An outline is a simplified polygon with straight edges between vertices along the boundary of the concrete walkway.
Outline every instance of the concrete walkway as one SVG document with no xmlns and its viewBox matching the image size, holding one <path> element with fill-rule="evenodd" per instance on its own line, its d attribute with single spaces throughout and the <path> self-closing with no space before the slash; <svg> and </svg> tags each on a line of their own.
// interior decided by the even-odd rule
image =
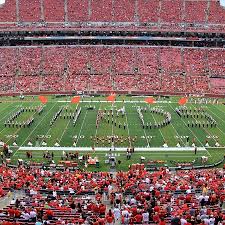
<svg viewBox="0 0 225 225">
<path fill-rule="evenodd" d="M 19 200 L 26 196 L 24 191 L 15 191 L 13 192 L 7 192 L 9 193 L 5 196 L 1 198 L 0 199 L 0 209 L 2 209 L 10 205 L 11 201 L 14 200 L 19 199 Z"/>
</svg>

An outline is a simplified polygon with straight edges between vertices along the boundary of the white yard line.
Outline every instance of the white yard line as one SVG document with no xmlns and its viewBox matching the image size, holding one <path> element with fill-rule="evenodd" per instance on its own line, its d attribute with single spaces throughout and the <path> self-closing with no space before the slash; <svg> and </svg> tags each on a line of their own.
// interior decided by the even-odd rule
<svg viewBox="0 0 225 225">
<path fill-rule="evenodd" d="M 58 140 L 59 140 L 59 144 L 60 143 L 69 125 L 71 121 L 71 120 L 70 118 L 65 128 L 64 129 L 64 130 L 61 136 Z"/>
<path fill-rule="evenodd" d="M 24 127 L 21 127 L 19 128 L 13 133 L 12 137 L 8 139 L 5 143 L 7 144 L 13 137 L 15 135 Z M 36 110 L 32 115 L 33 118 L 34 116 L 37 112 Z M 35 102 L 32 102 L 32 104 L 33 106 Z"/>
<path fill-rule="evenodd" d="M 160 128 L 158 129 L 162 137 L 164 142 L 165 142 L 165 139 L 162 133 Z M 154 113 L 151 114 L 155 123 L 157 123 L 156 119 L 155 121 Z M 148 104 L 148 108 L 149 110 L 148 113 L 150 110 L 150 108 Z M 146 102 L 146 104 L 147 104 L 147 103 Z"/>
<path fill-rule="evenodd" d="M 191 132 L 193 135 L 194 137 L 195 135 L 195 137 L 202 146 L 204 146 L 204 145 L 194 133 L 186 124 L 183 120 L 183 118 L 180 118 L 181 120 L 184 124 Z M 176 113 L 176 112 L 173 107 L 169 104 L 170 108 Z"/>
<path fill-rule="evenodd" d="M 115 135 L 114 134 L 114 129 L 113 129 L 115 121 L 116 121 L 114 110 L 114 103 L 113 101 L 111 106 L 112 108 L 113 118 L 112 116 L 113 121 L 112 126 L 112 135 L 111 136 Z M 112 143 L 113 146 L 111 147 L 114 147 L 114 143 Z"/>
<path fill-rule="evenodd" d="M 223 111 L 217 106 L 221 106 L 219 105 L 214 105 L 217 109 L 219 111 L 223 113 L 225 112 Z M 225 105 L 223 105 L 224 106 L 225 108 Z"/>
<path fill-rule="evenodd" d="M 11 104 L 15 104 L 13 103 L 10 104 L 3 108 L 1 108 L 0 113 L 9 107 L 13 105 Z M 17 104 L 16 108 L 20 107 L 18 106 Z M 0 121 L 1 121 L 1 120 L 0 119 Z"/>
<path fill-rule="evenodd" d="M 64 129 L 64 130 L 61 136 L 58 140 L 59 140 L 59 144 L 60 143 L 69 125 L 72 119 L 68 119 L 68 122 L 65 128 Z M 76 110 L 78 108 L 78 104 L 77 103 Z M 68 107 L 68 104 L 67 105 Z"/>
<path fill-rule="evenodd" d="M 44 115 L 40 121 L 28 136 L 21 145 L 22 146 L 23 146 L 33 133 L 41 123 L 51 111 L 55 106 L 57 103 L 57 101 L 50 109 L 51 110 L 48 110 L 47 114 L 45 116 Z"/>
<path fill-rule="evenodd" d="M 145 129 L 146 128 L 143 129 L 142 127 L 142 129 L 144 133 L 145 138 L 147 142 L 147 148 L 151 147 L 150 146 L 150 143 L 147 136 Z M 137 111 L 137 106 L 135 102 L 136 110 Z M 137 112 L 137 113 L 138 113 L 139 112 Z M 135 149 L 136 149 L 136 148 L 135 147 Z"/>
<path fill-rule="evenodd" d="M 127 113 L 126 110 L 125 110 L 125 118 L 126 118 L 126 123 L 127 123 L 128 136 L 130 137 L 129 124 L 128 123 Z M 129 143 L 131 148 L 131 139 L 129 139 Z M 125 106 L 124 106 L 125 107 Z M 126 109 L 126 108 L 125 109 Z"/>
<path fill-rule="evenodd" d="M 6 114 L 5 116 L 0 119 L 0 121 L 1 121 L 11 114 L 15 111 L 15 109 L 11 111 Z M 8 108 L 8 106 L 4 108 L 4 109 Z M 21 107 L 19 106 L 15 107 L 17 108 Z M 1 112 L 0 111 L 0 113 L 1 113 Z"/>
<path fill-rule="evenodd" d="M 81 134 L 81 132 L 83 128 L 84 123 L 87 115 L 87 111 L 86 110 L 85 115 L 81 126 L 80 131 L 78 135 L 77 139 L 75 143 L 75 146 L 77 146 L 78 141 Z"/>
<path fill-rule="evenodd" d="M 225 123 L 223 119 L 222 119 L 212 111 L 208 108 L 209 111 L 214 115 L 221 120 L 222 123 Z M 218 126 L 217 124 L 217 128 L 225 135 L 225 132 L 221 130 Z"/>
<path fill-rule="evenodd" d="M 20 147 L 19 150 L 22 151 L 26 151 L 30 150 L 35 151 L 50 151 L 54 150 L 59 151 L 73 151 L 77 150 L 84 151 L 92 151 L 92 147 L 83 147 L 80 146 L 76 147 Z M 136 147 L 135 149 L 136 151 L 147 152 L 149 151 L 156 152 L 156 153 L 161 151 L 162 152 L 185 152 L 192 152 L 194 151 L 194 147 L 183 147 L 179 148 L 175 147 L 170 147 L 166 148 L 160 147 L 148 147 L 150 148 L 144 147 Z M 96 147 L 95 151 L 108 151 L 112 148 L 110 147 Z M 127 151 L 127 147 L 116 147 L 116 150 L 119 151 Z M 199 147 L 197 152 L 202 151 L 206 151 L 206 148 L 204 147 Z"/>
<path fill-rule="evenodd" d="M 98 131 L 98 127 L 96 127 L 95 136 L 95 138 L 96 138 Z M 101 108 L 101 104 L 102 104 L 101 102 L 97 111 L 97 115 L 98 113 L 98 112 Z M 95 148 L 95 141 L 93 145 Z M 96 126 L 96 122 L 95 125 Z"/>
<path fill-rule="evenodd" d="M 210 136 L 212 136 L 212 139 L 216 142 L 217 141 L 213 136 L 214 135 L 210 135 L 212 134 L 207 130 L 209 129 L 201 128 L 202 129 Z M 197 119 L 193 117 L 192 117 L 196 122 L 197 120 Z M 194 107 L 195 107 L 192 103 L 191 105 Z"/>
<path fill-rule="evenodd" d="M 14 112 L 15 110 L 12 111 L 8 113 L 6 113 L 8 114 L 1 118 L 3 119 L 0 119 L 0 122 L 5 118 Z M 6 127 L 4 127 L 0 132 L 0 134 L 6 129 L 8 128 Z M 16 108 L 20 107 L 22 106 L 18 106 Z M 7 108 L 6 106 L 5 110 Z M 13 104 L 13 103 L 12 102 L 12 104 Z"/>
<path fill-rule="evenodd" d="M 177 134 L 177 136 L 180 136 L 178 132 L 174 126 L 173 127 L 172 120 L 170 123 L 173 128 Z M 179 138 L 179 140 L 181 140 L 185 147 L 185 141 L 184 143 L 183 138 Z"/>
</svg>

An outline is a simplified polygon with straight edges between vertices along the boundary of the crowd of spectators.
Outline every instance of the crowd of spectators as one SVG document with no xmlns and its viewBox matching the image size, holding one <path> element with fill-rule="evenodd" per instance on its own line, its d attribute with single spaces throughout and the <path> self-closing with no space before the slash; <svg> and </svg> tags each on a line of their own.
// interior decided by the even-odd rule
<svg viewBox="0 0 225 225">
<path fill-rule="evenodd" d="M 51 91 L 55 92 L 64 91 L 82 91 L 86 90 L 95 91 L 141 91 L 145 92 L 158 91 L 168 91 L 172 93 L 221 93 L 221 87 L 219 92 L 214 85 L 212 89 L 210 83 L 211 77 L 217 77 L 222 79 L 225 71 L 224 64 L 224 49 L 214 49 L 171 47 L 98 47 L 91 46 L 85 47 L 74 47 L 57 46 L 53 47 L 36 47 L 0 48 L 0 54 L 1 70 L 0 74 L 1 78 L 0 93 L 20 92 Z"/>
<path fill-rule="evenodd" d="M 81 224 L 103 225 L 104 224 L 110 225 L 116 222 L 120 224 L 157 224 L 190 225 L 194 224 L 209 225 L 222 225 L 225 221 L 225 173 L 223 169 L 216 169 L 181 171 L 174 172 L 164 168 L 154 172 L 147 172 L 144 168 L 132 169 L 133 167 L 127 172 L 120 171 L 114 176 L 107 172 L 92 172 L 70 171 L 66 169 L 65 171 L 54 171 L 35 168 L 31 168 L 27 169 L 22 166 L 12 169 L 3 165 L 0 169 L 0 195 L 4 196 L 8 190 L 14 191 L 19 190 L 26 190 L 26 196 L 22 199 L 14 199 L 8 207 L 3 209 L 0 216 L 2 222 L 0 224 L 30 224 L 64 224 L 68 225 Z"/>
<path fill-rule="evenodd" d="M 76 1 L 75 0 L 61 1 L 45 0 L 41 1 L 35 0 L 31 5 L 29 0 L 19 0 L 17 5 L 15 0 L 8 0 L 0 7 L 0 22 L 10 22 L 9 26 L 23 23 L 24 22 L 29 23 L 33 26 L 43 24 L 52 23 L 52 26 L 57 25 L 67 24 L 73 25 L 81 22 L 90 24 L 95 22 L 95 25 L 102 26 L 102 24 L 110 23 L 116 26 L 128 26 L 132 27 L 135 23 L 143 27 L 145 23 L 149 23 L 156 27 L 165 27 L 175 29 L 186 27 L 196 29 L 202 29 L 213 30 L 214 28 L 219 29 L 224 29 L 225 13 L 224 14 L 225 9 L 221 7 L 219 1 L 179 0 L 154 0 L 148 1 L 142 0 L 134 1 L 118 0 L 115 2 L 112 0 L 106 0 L 90 1 L 86 0 Z"/>
</svg>

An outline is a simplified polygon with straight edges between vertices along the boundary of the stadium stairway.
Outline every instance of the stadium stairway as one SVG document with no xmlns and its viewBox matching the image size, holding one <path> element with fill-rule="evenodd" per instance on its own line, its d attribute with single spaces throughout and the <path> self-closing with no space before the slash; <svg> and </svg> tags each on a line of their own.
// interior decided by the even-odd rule
<svg viewBox="0 0 225 225">
<path fill-rule="evenodd" d="M 10 205 L 13 200 L 19 199 L 19 200 L 26 196 L 24 191 L 20 190 L 17 190 L 13 192 L 9 191 L 8 194 L 4 197 L 0 199 L 0 210 L 1 210 L 9 205 Z"/>
</svg>

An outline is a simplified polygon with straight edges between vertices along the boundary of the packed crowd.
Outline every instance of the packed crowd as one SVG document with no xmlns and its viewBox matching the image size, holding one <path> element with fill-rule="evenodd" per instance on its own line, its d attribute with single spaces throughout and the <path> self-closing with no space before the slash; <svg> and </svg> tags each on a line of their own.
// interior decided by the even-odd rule
<svg viewBox="0 0 225 225">
<path fill-rule="evenodd" d="M 1 224 L 27 224 L 34 224 L 38 225 L 45 224 L 61 224 L 72 225 L 76 224 L 111 225 L 115 222 L 122 224 L 158 224 L 162 225 L 166 224 L 181 225 L 197 224 L 206 225 L 222 225 L 225 221 L 225 173 L 223 169 L 198 170 L 172 172 L 167 169 L 161 169 L 155 172 L 148 172 L 142 167 L 133 167 L 127 172 L 117 172 L 116 177 L 107 172 L 84 172 L 78 171 L 70 172 L 69 170 L 61 171 L 49 171 L 42 169 L 26 169 L 22 166 L 12 169 L 5 166 L 0 167 L 0 195 L 4 196 L 8 190 L 26 190 L 27 196 L 20 200 L 13 200 L 10 206 L 2 210 L 0 215 L 1 219 Z"/>
<path fill-rule="evenodd" d="M 82 91 L 86 90 L 101 91 L 110 91 L 114 90 L 123 91 L 141 91 L 145 92 L 150 91 L 160 91 L 178 93 L 187 93 L 191 92 L 202 93 L 221 93 L 221 86 L 218 90 L 214 84 L 211 88 L 210 83 L 214 76 L 222 79 L 225 71 L 224 66 L 224 49 L 213 49 L 170 47 L 65 47 L 45 47 L 41 48 L 35 47 L 20 47 L 18 48 L 4 48 L 0 49 L 1 59 L 1 70 L 0 74 L 1 78 L 0 91 L 5 93 L 10 92 L 61 91 Z"/>
<path fill-rule="evenodd" d="M 159 24 L 163 27 L 178 29 L 185 25 L 187 27 L 195 29 L 209 29 L 213 30 L 215 28 L 220 29 L 224 26 L 225 16 L 224 10 L 220 5 L 219 1 L 201 1 L 195 0 L 191 1 L 185 0 L 162 0 L 164 1 L 157 0 L 147 1 L 143 0 L 134 1 L 117 0 L 116 4 L 111 0 L 101 0 L 97 2 L 85 0 L 79 1 L 69 0 L 65 2 L 61 1 L 57 2 L 51 0 L 35 1 L 31 6 L 29 0 L 19 0 L 17 6 L 15 1 L 7 1 L 0 9 L 0 21 L 5 22 L 18 23 L 27 22 L 39 24 L 53 22 L 58 24 L 63 23 L 68 24 L 76 22 L 91 23 L 98 22 L 100 27 L 102 23 L 112 23 L 116 26 L 115 22 L 123 23 L 127 25 L 139 24 L 139 26 L 144 26 L 144 23 L 152 23 L 156 28 Z M 172 27 L 168 25 L 172 23 Z"/>
</svg>

